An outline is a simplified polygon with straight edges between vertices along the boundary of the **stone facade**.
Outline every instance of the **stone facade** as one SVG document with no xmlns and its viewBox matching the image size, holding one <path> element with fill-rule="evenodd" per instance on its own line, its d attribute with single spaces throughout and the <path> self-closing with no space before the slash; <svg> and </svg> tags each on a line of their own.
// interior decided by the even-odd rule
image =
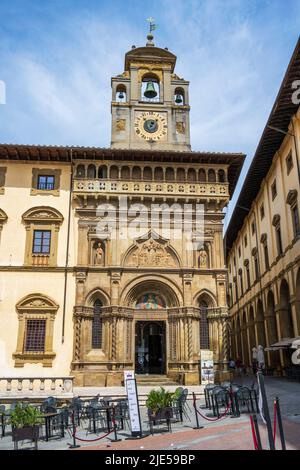
<svg viewBox="0 0 300 470">
<path fill-rule="evenodd" d="M 212 350 L 218 379 L 227 377 L 228 337 L 228 310 L 226 301 L 227 273 L 224 262 L 222 234 L 224 210 L 232 194 L 244 159 L 242 154 L 190 152 L 188 83 L 174 74 L 176 57 L 172 53 L 149 45 L 126 53 L 124 74 L 112 79 L 113 94 L 112 111 L 112 149 L 0 145 L 0 294 L 0 364 L 2 373 L 7 377 L 47 377 L 54 383 L 60 377 L 62 381 L 71 373 L 76 385 L 116 385 L 122 382 L 124 369 L 134 369 L 138 373 L 161 374 L 186 384 L 198 384 L 200 380 L 199 361 Z M 143 205 L 142 215 L 148 214 L 148 220 L 142 217 L 138 234 L 127 230 L 125 220 L 132 222 L 135 216 L 132 204 Z M 180 225 L 176 209 L 177 205 L 189 215 L 191 240 L 186 240 L 184 226 Z M 156 101 L 141 101 L 139 94 L 155 86 L 160 96 Z M 168 228 L 161 220 L 159 213 L 166 206 L 170 208 Z M 203 208 L 201 229 L 196 223 L 197 204 Z M 123 102 L 116 100 L 120 93 L 123 98 Z M 167 229 L 178 234 L 174 238 Z M 156 220 L 149 225 L 152 214 Z M 191 251 L 190 243 L 198 246 Z"/>
</svg>

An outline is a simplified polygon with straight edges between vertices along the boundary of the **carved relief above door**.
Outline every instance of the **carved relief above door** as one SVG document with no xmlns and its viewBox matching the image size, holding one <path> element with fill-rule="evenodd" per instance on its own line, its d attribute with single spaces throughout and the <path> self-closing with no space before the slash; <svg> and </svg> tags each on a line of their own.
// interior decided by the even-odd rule
<svg viewBox="0 0 300 470">
<path fill-rule="evenodd" d="M 124 258 L 124 266 L 147 267 L 179 267 L 179 261 L 174 249 L 170 246 L 168 241 L 161 238 L 153 237 L 151 234 L 147 240 L 143 239 L 139 239 L 134 242 L 134 244 L 128 251 Z"/>
</svg>

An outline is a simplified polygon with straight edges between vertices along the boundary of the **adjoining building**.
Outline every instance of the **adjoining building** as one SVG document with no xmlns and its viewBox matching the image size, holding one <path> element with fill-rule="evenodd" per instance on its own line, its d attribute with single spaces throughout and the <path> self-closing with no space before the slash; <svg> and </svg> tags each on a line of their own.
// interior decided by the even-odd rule
<svg viewBox="0 0 300 470">
<path fill-rule="evenodd" d="M 110 148 L 84 148 L 0 145 L 0 166 L 1 184 L 0 207 L 1 238 L 0 249 L 1 303 L 0 319 L 1 371 L 5 376 L 74 376 L 76 385 L 121 385 L 124 369 L 134 369 L 138 375 L 154 374 L 187 384 L 198 384 L 200 380 L 199 360 L 211 356 L 215 362 L 217 378 L 226 377 L 228 354 L 227 272 L 223 252 L 223 210 L 233 193 L 244 158 L 242 153 L 192 152 L 190 146 L 189 115 L 189 83 L 174 73 L 176 56 L 167 50 L 156 47 L 150 34 L 146 47 L 134 48 L 126 54 L 124 73 L 112 78 L 112 140 Z M 153 224 L 142 217 L 139 234 L 129 231 L 127 226 L 139 213 L 155 215 Z M 183 208 L 182 217 L 187 213 L 191 222 L 189 242 L 185 237 L 185 229 L 176 216 L 176 207 Z M 160 215 L 166 207 L 169 212 L 169 228 L 180 236 L 170 237 Z M 203 225 L 197 230 L 197 206 L 202 206 Z"/>
<path fill-rule="evenodd" d="M 279 348 L 267 351 L 266 362 L 271 367 L 282 367 L 291 365 L 291 351 L 285 347 L 291 344 L 292 339 L 300 335 L 300 231 L 299 212 L 300 196 L 299 192 L 300 172 L 300 124 L 299 93 L 296 89 L 300 74 L 300 41 L 299 39 L 292 57 L 243 185 L 225 235 L 227 265 L 229 270 L 228 299 L 231 321 L 231 353 L 234 358 L 240 357 L 247 366 L 252 363 L 252 348 L 260 345 L 266 348 L 276 344 Z"/>
</svg>

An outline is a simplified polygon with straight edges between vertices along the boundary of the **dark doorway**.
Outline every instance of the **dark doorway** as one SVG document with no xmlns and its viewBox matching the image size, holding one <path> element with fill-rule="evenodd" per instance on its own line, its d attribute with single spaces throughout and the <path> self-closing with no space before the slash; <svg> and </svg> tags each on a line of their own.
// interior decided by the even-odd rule
<svg viewBox="0 0 300 470">
<path fill-rule="evenodd" d="M 166 337 L 165 332 L 165 323 L 157 321 L 152 322 L 150 321 L 136 321 L 135 338 L 135 370 L 137 374 L 165 374 L 165 342 Z"/>
</svg>

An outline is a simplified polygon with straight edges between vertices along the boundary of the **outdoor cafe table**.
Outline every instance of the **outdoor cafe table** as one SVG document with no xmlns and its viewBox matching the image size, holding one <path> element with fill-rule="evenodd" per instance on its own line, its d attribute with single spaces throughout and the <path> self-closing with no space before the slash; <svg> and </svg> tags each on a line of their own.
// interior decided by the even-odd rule
<svg viewBox="0 0 300 470">
<path fill-rule="evenodd" d="M 51 419 L 58 416 L 60 414 L 56 412 L 51 412 L 49 413 L 43 413 L 39 416 L 45 420 L 45 428 L 46 435 L 45 437 L 47 442 L 51 436 Z M 61 437 L 64 437 L 64 431 L 63 422 L 61 425 Z"/>
<path fill-rule="evenodd" d="M 97 405 L 97 406 L 91 408 L 92 413 L 93 427 L 93 431 L 96 435 L 96 412 L 99 411 L 105 411 L 106 413 L 107 426 L 107 430 L 108 434 L 111 430 L 110 425 L 110 413 L 113 409 L 114 407 L 109 405 L 105 406 L 101 405 Z"/>
</svg>

